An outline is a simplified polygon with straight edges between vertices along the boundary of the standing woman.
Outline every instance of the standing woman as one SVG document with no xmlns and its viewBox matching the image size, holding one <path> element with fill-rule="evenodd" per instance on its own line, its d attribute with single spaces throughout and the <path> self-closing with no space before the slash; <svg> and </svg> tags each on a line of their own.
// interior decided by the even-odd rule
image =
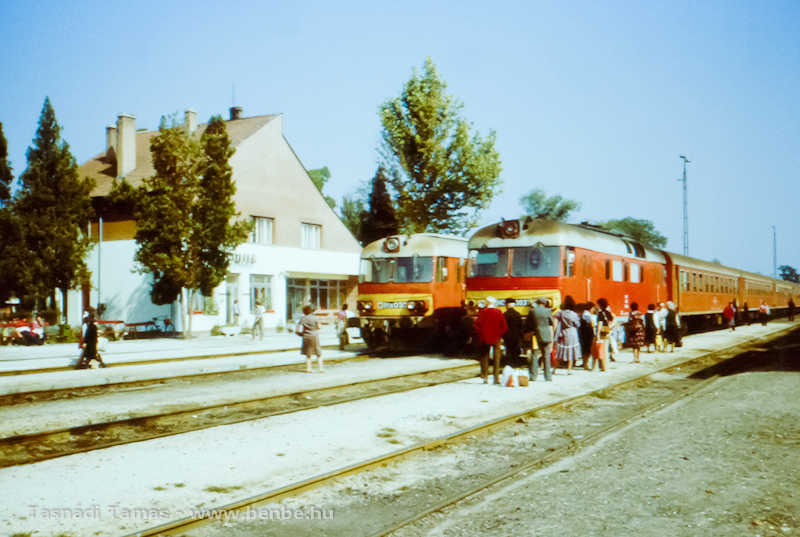
<svg viewBox="0 0 800 537">
<path fill-rule="evenodd" d="M 629 316 L 628 327 L 628 332 L 629 338 L 627 342 L 630 347 L 632 348 L 634 357 L 634 363 L 640 363 L 640 349 L 645 341 L 645 327 L 641 312 L 639 311 L 637 302 L 633 302 L 631 305 L 631 312 Z"/>
<path fill-rule="evenodd" d="M 591 353 L 594 336 L 594 324 L 592 314 L 595 304 L 589 301 L 585 304 L 579 305 L 578 309 L 580 317 L 580 325 L 578 329 L 579 340 L 581 347 L 581 351 L 583 358 L 583 369 L 590 370 Z"/>
<path fill-rule="evenodd" d="M 568 374 L 571 374 L 571 370 L 577 359 L 581 354 L 580 342 L 578 335 L 578 328 L 580 325 L 580 318 L 575 311 L 575 303 L 573 298 L 568 294 L 561 305 L 561 310 L 555 314 L 555 318 L 558 324 L 556 343 L 556 368 L 559 362 L 567 362 Z"/>
<path fill-rule="evenodd" d="M 644 316 L 645 325 L 644 334 L 644 344 L 650 353 L 650 346 L 652 345 L 656 348 L 656 342 L 657 330 L 656 321 L 655 304 L 649 304 L 647 313 Z"/>
<path fill-rule="evenodd" d="M 297 330 L 303 339 L 301 353 L 306 356 L 306 362 L 307 366 L 306 373 L 312 373 L 311 356 L 313 355 L 317 357 L 317 363 L 319 372 L 324 373 L 319 336 L 320 325 L 317 317 L 313 314 L 313 310 L 312 306 L 308 305 L 303 307 L 303 316 L 299 321 Z"/>
<path fill-rule="evenodd" d="M 674 302 L 669 301 L 667 304 L 668 312 L 666 317 L 665 340 L 666 338 L 665 347 L 668 343 L 670 346 L 670 352 L 674 352 L 674 347 L 680 344 L 680 323 Z"/>
</svg>

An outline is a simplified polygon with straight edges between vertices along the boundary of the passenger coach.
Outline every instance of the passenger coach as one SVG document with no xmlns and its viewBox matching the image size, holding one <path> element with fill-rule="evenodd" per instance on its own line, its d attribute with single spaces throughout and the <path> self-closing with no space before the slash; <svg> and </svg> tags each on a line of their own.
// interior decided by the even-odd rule
<svg viewBox="0 0 800 537">
<path fill-rule="evenodd" d="M 427 233 L 408 235 L 394 235 L 367 245 L 362 252 L 359 282 L 358 309 L 361 320 L 362 335 L 369 348 L 411 341 L 426 347 L 437 330 L 460 313 L 465 290 L 465 265 L 467 253 L 467 239 Z"/>
</svg>

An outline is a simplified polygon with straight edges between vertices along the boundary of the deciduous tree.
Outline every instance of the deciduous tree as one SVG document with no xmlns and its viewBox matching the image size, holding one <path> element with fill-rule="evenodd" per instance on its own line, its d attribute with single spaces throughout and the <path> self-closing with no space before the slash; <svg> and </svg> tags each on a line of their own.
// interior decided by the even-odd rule
<svg viewBox="0 0 800 537">
<path fill-rule="evenodd" d="M 222 117 L 214 116 L 199 141 L 173 118 L 171 126 L 162 118 L 160 133 L 150 141 L 155 174 L 144 180 L 142 187 L 134 188 L 125 182 L 116 185 L 111 199 L 133 203 L 137 230 L 135 237 L 138 247 L 135 258 L 138 273 L 151 273 L 153 277 L 151 299 L 156 304 L 168 304 L 180 299 L 185 338 L 191 334 L 192 308 L 187 307 L 196 291 L 209 297 L 226 276 L 232 250 L 246 240 L 249 226 L 235 220 L 239 215 L 232 200 L 236 190 L 228 160 L 234 153 Z"/>
<path fill-rule="evenodd" d="M 796 283 L 800 283 L 800 276 L 795 268 L 787 265 L 782 266 L 778 267 L 779 273 L 779 277 L 784 280 Z"/>
<path fill-rule="evenodd" d="M 79 177 L 78 168 L 66 142 L 60 139 L 61 129 L 57 122 L 54 109 L 46 97 L 40 118 L 37 135 L 27 153 L 28 165 L 20 177 L 20 188 L 11 203 L 12 211 L 17 217 L 25 256 L 19 260 L 19 269 L 26 294 L 52 298 L 54 288 L 61 290 L 66 311 L 67 290 L 89 280 L 89 272 L 85 259 L 93 243 L 85 231 L 94 214 L 89 197 L 95 181 Z"/>
<path fill-rule="evenodd" d="M 656 248 L 664 248 L 667 244 L 667 239 L 656 230 L 652 221 L 627 217 L 620 220 L 610 220 L 600 224 L 604 228 L 626 234 L 644 245 Z"/>
<path fill-rule="evenodd" d="M 363 200 L 357 195 L 352 195 L 348 196 L 344 196 L 342 200 L 340 219 L 358 241 L 361 243 L 362 223 L 362 217 L 365 210 L 365 205 Z"/>
<path fill-rule="evenodd" d="M 501 162 L 495 146 L 496 135 L 493 130 L 483 139 L 478 132 L 470 134 L 471 125 L 460 115 L 463 104 L 446 92 L 446 82 L 440 78 L 430 57 L 425 60 L 422 76 L 415 70 L 398 97 L 384 102 L 379 110 L 383 131 L 380 151 L 395 195 L 398 223 L 403 230 L 411 233 L 422 232 L 447 232 L 463 234 L 476 224 L 478 211 L 487 207 L 500 185 Z"/>
<path fill-rule="evenodd" d="M 307 172 L 317 188 L 331 208 L 335 208 L 336 204 L 335 200 L 331 197 L 324 194 L 323 188 L 331 177 L 331 174 L 327 166 L 319 169 L 310 170 Z"/>
<path fill-rule="evenodd" d="M 10 187 L 13 180 L 13 177 L 11 165 L 8 159 L 8 148 L 7 141 L 3 133 L 2 124 L 0 121 L 0 206 L 3 206 L 11 197 Z"/>
<path fill-rule="evenodd" d="M 558 221 L 565 222 L 573 211 L 580 209 L 581 205 L 579 202 L 564 198 L 560 195 L 548 197 L 544 189 L 534 189 L 527 194 L 520 198 L 520 203 L 527 215 Z"/>
</svg>

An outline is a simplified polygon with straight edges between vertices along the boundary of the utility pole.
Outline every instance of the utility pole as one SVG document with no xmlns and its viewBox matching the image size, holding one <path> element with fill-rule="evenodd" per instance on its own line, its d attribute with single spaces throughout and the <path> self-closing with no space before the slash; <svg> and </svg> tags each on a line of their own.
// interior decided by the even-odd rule
<svg viewBox="0 0 800 537">
<path fill-rule="evenodd" d="M 678 180 L 683 182 L 683 226 L 684 230 L 683 245 L 683 254 L 688 257 L 689 253 L 689 242 L 688 219 L 688 204 L 687 183 L 686 164 L 690 162 L 684 155 L 679 156 L 684 160 L 683 178 Z"/>
</svg>

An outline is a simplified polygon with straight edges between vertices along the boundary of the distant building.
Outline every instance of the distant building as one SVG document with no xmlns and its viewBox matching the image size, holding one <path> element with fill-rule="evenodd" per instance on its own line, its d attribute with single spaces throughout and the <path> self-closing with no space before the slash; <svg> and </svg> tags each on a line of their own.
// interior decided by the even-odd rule
<svg viewBox="0 0 800 537">
<path fill-rule="evenodd" d="M 210 299 L 198 298 L 192 306 L 195 312 L 192 327 L 194 331 L 203 331 L 232 322 L 234 301 L 239 300 L 241 314 L 240 323 L 252 323 L 256 300 L 262 300 L 267 310 L 266 326 L 273 327 L 295 318 L 307 302 L 319 309 L 337 309 L 344 301 L 355 307 L 360 245 L 328 205 L 283 135 L 281 114 L 243 118 L 241 107 L 230 108 L 230 120 L 226 122 L 228 134 L 236 151 L 230 160 L 237 189 L 234 200 L 242 218 L 254 220 L 254 231 L 247 242 L 238 247 L 233 256 L 226 282 L 217 288 Z M 68 323 L 80 324 L 81 310 L 88 305 L 105 304 L 104 320 L 125 320 L 130 323 L 149 321 L 155 317 L 168 316 L 180 328 L 179 305 L 155 306 L 150 299 L 152 275 L 133 274 L 136 226 L 131 214 L 123 214 L 107 200 L 115 178 L 124 178 L 135 187 L 154 174 L 150 148 L 150 140 L 158 131 L 136 132 L 135 117 L 121 113 L 115 126 L 106 127 L 106 151 L 80 166 L 80 173 L 96 180 L 97 185 L 91 196 L 98 217 L 91 227 L 91 234 L 100 240 L 88 262 L 92 275 L 91 286 L 69 298 Z M 197 112 L 186 110 L 184 123 L 198 139 L 207 124 L 197 125 Z"/>
</svg>

